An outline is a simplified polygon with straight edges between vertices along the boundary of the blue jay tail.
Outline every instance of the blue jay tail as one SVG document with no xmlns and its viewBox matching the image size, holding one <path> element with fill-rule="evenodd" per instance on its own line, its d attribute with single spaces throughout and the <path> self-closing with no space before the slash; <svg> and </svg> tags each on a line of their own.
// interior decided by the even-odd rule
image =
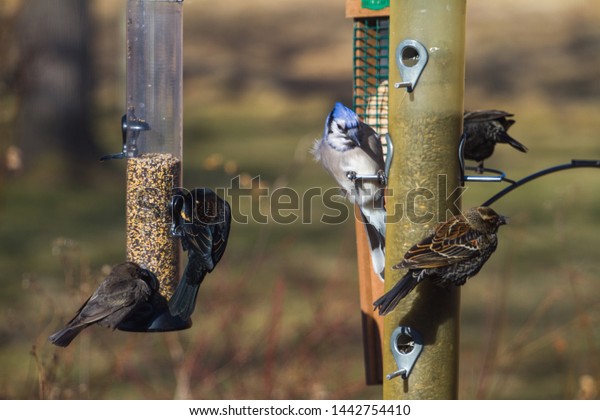
<svg viewBox="0 0 600 420">
<path fill-rule="evenodd" d="M 367 216 L 366 209 L 361 209 L 361 215 L 366 231 L 370 246 L 370 252 L 372 263 L 372 267 L 375 273 L 379 276 L 382 281 L 384 280 L 385 264 L 385 210 L 378 210 L 368 209 L 369 216 Z M 383 215 L 383 223 L 379 220 Z"/>
<path fill-rule="evenodd" d="M 53 334 L 49 337 L 49 341 L 53 344 L 62 347 L 67 347 L 77 336 L 82 330 L 86 328 L 89 324 L 77 325 L 79 326 L 70 327 L 68 326 Z"/>
<path fill-rule="evenodd" d="M 170 313 L 174 316 L 178 316 L 184 320 L 189 319 L 195 308 L 198 292 L 201 284 L 208 272 L 203 267 L 197 256 L 190 256 L 188 263 L 186 266 L 183 276 L 168 303 Z"/>
<path fill-rule="evenodd" d="M 392 288 L 373 303 L 374 309 L 379 309 L 379 315 L 385 315 L 392 311 L 404 297 L 414 289 L 421 279 L 421 275 L 410 270 L 404 277 L 395 284 Z"/>
</svg>

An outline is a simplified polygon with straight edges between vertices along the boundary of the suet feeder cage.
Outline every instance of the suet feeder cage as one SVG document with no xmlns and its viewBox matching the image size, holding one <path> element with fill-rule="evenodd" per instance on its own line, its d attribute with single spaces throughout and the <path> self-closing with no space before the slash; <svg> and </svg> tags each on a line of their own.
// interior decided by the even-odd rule
<svg viewBox="0 0 600 420">
<path fill-rule="evenodd" d="M 182 156 L 182 0 L 127 0 L 126 22 L 126 112 L 122 120 L 123 142 L 123 153 L 111 157 L 125 157 L 127 161 L 126 224 L 127 260 L 135 262 L 153 272 L 160 282 L 161 304 L 156 307 L 154 316 L 144 325 L 127 326 L 121 329 L 140 331 L 164 331 L 188 328 L 192 323 L 170 315 L 165 302 L 171 297 L 179 279 L 180 247 L 170 231 L 172 217 L 169 206 L 174 188 L 181 186 Z"/>
<path fill-rule="evenodd" d="M 355 111 L 363 120 L 377 131 L 383 139 L 387 133 L 388 119 L 388 95 L 387 88 L 388 80 L 389 30 L 389 17 L 373 17 L 373 18 L 354 19 L 354 49 L 353 66 L 354 70 L 353 83 L 354 90 L 353 95 L 353 104 Z"/>
</svg>

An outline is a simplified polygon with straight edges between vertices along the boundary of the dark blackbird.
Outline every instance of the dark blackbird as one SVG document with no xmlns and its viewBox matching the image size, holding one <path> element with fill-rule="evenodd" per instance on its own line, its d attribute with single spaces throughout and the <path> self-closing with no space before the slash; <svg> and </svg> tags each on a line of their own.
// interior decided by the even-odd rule
<svg viewBox="0 0 600 420">
<path fill-rule="evenodd" d="M 483 111 L 473 111 L 464 113 L 464 124 L 463 131 L 466 137 L 466 141 L 464 147 L 464 158 L 478 162 L 478 171 L 483 173 L 483 161 L 491 156 L 497 143 L 507 143 L 517 150 L 525 153 L 528 149 L 522 144 L 507 134 L 507 131 L 516 121 L 507 118 L 513 116 L 513 114 L 497 110 L 485 110 Z"/>
<path fill-rule="evenodd" d="M 50 336 L 49 340 L 57 346 L 66 347 L 81 331 L 94 323 L 114 329 L 118 327 L 120 323 L 135 315 L 139 311 L 146 311 L 145 306 L 149 305 L 149 301 L 159 288 L 159 283 L 155 276 L 149 271 L 132 262 L 124 262 L 114 266 L 110 273 L 77 312 L 75 316 L 64 328 Z"/>
<path fill-rule="evenodd" d="M 188 260 L 182 278 L 169 302 L 170 313 L 174 316 L 178 316 L 185 320 L 193 313 L 199 288 L 207 273 L 212 272 L 223 255 L 226 248 L 231 222 L 231 210 L 229 204 L 209 188 L 197 188 L 190 192 L 182 189 L 177 190 L 172 198 L 171 205 L 173 220 L 172 231 L 175 237 L 180 237 L 183 249 L 188 252 Z"/>
<path fill-rule="evenodd" d="M 468 210 L 462 215 L 455 216 L 445 222 L 439 224 L 434 228 L 434 232 L 410 248 L 401 262 L 392 268 L 397 269 L 406 268 L 410 270 L 386 293 L 374 302 L 374 308 L 379 310 L 379 315 L 385 315 L 393 310 L 402 299 L 421 281 L 428 280 L 441 287 L 447 287 L 451 285 L 460 286 L 464 284 L 467 279 L 477 274 L 497 247 L 497 231 L 500 226 L 507 223 L 507 218 L 498 214 L 489 207 L 476 207 Z"/>
</svg>

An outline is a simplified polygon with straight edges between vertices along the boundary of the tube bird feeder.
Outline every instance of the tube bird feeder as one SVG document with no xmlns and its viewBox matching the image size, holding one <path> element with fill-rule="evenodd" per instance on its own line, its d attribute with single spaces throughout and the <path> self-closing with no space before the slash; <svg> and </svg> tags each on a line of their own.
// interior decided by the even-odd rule
<svg viewBox="0 0 600 420">
<path fill-rule="evenodd" d="M 182 157 L 182 0 L 127 0 L 126 32 L 126 112 L 122 124 L 124 138 L 123 153 L 127 160 L 126 226 L 127 260 L 135 262 L 153 272 L 160 283 L 161 304 L 156 307 L 154 316 L 147 324 L 123 328 L 129 330 L 154 331 L 164 331 L 188 328 L 191 323 L 169 315 L 165 302 L 170 298 L 179 279 L 180 249 L 170 230 L 171 220 L 169 205 L 174 187 L 181 187 Z"/>
<path fill-rule="evenodd" d="M 389 134 L 394 143 L 395 155 L 390 172 L 387 201 L 386 290 L 390 289 L 403 273 L 390 268 L 403 258 L 404 253 L 438 222 L 459 211 L 460 172 L 457 154 L 462 128 L 465 59 L 464 55 L 466 0 L 397 0 L 390 4 Z M 391 346 L 403 344 L 391 342 L 392 332 L 402 328 L 417 332 L 422 339 L 422 352 L 407 378 L 394 377 L 384 381 L 383 395 L 385 399 L 457 399 L 459 331 L 459 288 L 442 289 L 431 284 L 422 284 L 402 301 L 394 311 L 387 315 L 384 324 L 383 366 L 385 374 L 392 375 L 398 371 L 398 364 L 390 350 Z M 403 45 L 421 45 L 428 58 L 416 85 L 406 89 L 400 71 L 404 68 L 418 65 L 424 57 L 413 47 L 399 48 Z M 401 336 L 404 343 L 414 342 L 411 337 Z"/>
</svg>

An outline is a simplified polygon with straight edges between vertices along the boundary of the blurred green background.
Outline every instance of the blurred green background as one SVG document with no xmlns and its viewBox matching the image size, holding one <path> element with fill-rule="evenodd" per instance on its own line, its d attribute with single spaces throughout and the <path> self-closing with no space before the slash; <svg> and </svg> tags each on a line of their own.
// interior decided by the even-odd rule
<svg viewBox="0 0 600 420">
<path fill-rule="evenodd" d="M 120 117 L 124 111 L 125 0 L 35 2 L 30 0 L 3 0 L 0 9 L 0 399 L 53 398 L 340 399 L 381 398 L 381 387 L 364 385 L 362 346 L 353 221 L 331 226 L 319 222 L 323 208 L 313 207 L 313 224 L 235 224 L 223 262 L 203 283 L 191 330 L 163 334 L 135 334 L 90 327 L 66 350 L 50 345 L 46 337 L 70 318 L 110 268 L 125 258 L 125 170 L 124 161 L 98 162 L 98 156 L 120 150 Z M 289 187 L 301 192 L 312 186 L 334 187 L 333 182 L 307 152 L 320 132 L 334 101 L 352 102 L 352 21 L 344 18 L 344 1 L 186 0 L 184 4 L 184 185 L 227 188 L 235 175 L 248 187 L 257 175 L 265 187 Z M 600 375 L 600 170 L 586 169 L 550 175 L 510 194 L 493 206 L 512 220 L 501 232 L 499 249 L 480 274 L 462 289 L 460 398 L 556 399 L 597 398 Z M 468 2 L 465 106 L 470 109 L 498 108 L 515 113 L 517 122 L 510 133 L 530 148 L 526 155 L 501 146 L 487 165 L 505 169 L 512 179 L 575 158 L 600 159 L 600 10 L 594 0 L 529 2 L 472 0 Z M 463 207 L 476 205 L 503 187 L 496 184 L 471 184 L 463 197 Z"/>
</svg>

